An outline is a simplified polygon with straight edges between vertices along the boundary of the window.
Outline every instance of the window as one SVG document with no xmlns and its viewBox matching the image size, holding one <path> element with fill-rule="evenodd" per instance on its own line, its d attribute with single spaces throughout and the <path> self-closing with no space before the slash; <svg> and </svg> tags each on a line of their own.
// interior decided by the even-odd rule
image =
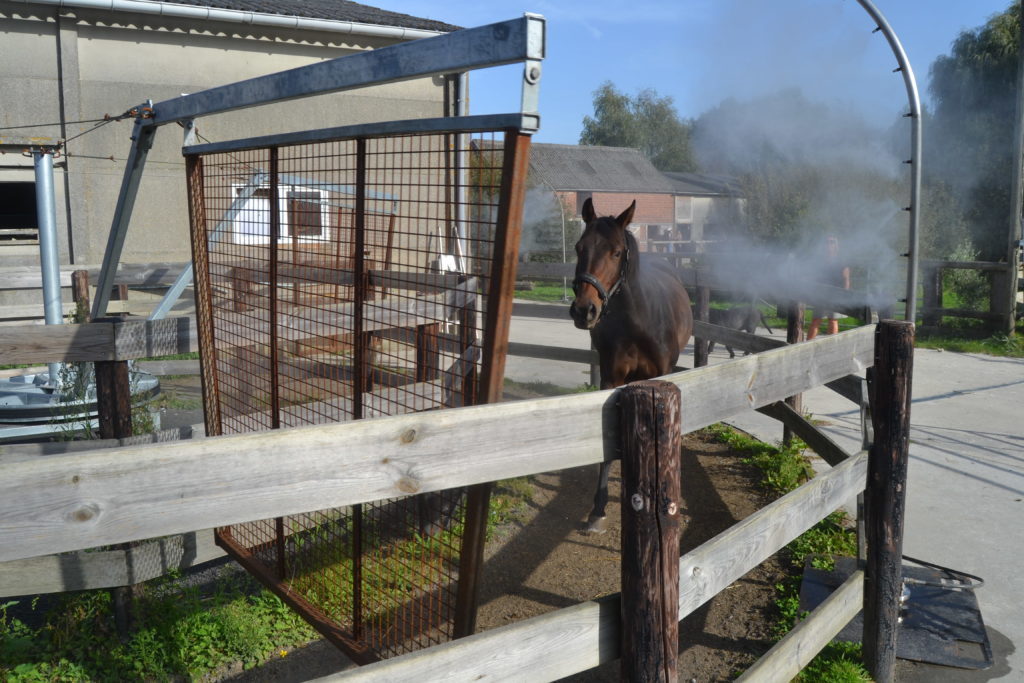
<svg viewBox="0 0 1024 683">
<path fill-rule="evenodd" d="M 325 228 L 329 223 L 328 205 L 323 191 L 282 184 L 278 189 L 279 198 L 278 209 L 280 226 L 279 239 L 290 239 L 294 237 L 302 243 L 326 238 Z M 246 186 L 234 186 L 235 201 L 225 216 L 232 224 L 232 240 L 239 244 L 268 244 L 270 232 L 270 188 L 260 187 L 247 192 Z"/>
<path fill-rule="evenodd" d="M 38 220 L 36 208 L 35 187 L 35 182 L 0 182 L 0 244 L 15 244 L 21 242 L 35 242 L 38 238 Z"/>
</svg>

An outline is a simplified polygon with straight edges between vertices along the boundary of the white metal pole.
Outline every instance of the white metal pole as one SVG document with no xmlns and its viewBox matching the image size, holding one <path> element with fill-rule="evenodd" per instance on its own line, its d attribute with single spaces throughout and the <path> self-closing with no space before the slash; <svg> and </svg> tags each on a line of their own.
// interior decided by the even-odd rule
<svg viewBox="0 0 1024 683">
<path fill-rule="evenodd" d="M 34 148 L 32 152 L 34 161 L 36 204 L 45 322 L 48 325 L 62 324 L 63 320 L 60 279 L 59 249 L 57 239 L 56 216 L 53 175 L 53 160 L 54 150 L 50 148 Z M 54 386 L 58 384 L 60 363 L 49 363 L 49 385 Z"/>
</svg>

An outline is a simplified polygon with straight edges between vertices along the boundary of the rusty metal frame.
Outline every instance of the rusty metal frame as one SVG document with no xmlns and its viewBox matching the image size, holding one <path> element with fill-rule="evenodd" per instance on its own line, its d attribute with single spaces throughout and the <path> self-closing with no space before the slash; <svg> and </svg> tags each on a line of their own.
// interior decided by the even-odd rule
<svg viewBox="0 0 1024 683">
<path fill-rule="evenodd" d="M 530 138 L 516 127 L 473 134 L 502 137 L 463 154 L 444 141 L 466 133 L 455 119 L 450 130 L 415 134 L 365 134 L 352 138 L 257 148 L 248 141 L 215 149 L 196 147 L 187 157 L 204 390 L 209 434 L 313 424 L 328 419 L 358 419 L 423 408 L 417 398 L 403 404 L 405 386 L 431 385 L 440 393 L 426 408 L 499 401 L 503 379 Z M 465 490 L 310 514 L 324 523 L 293 516 L 217 530 L 217 542 L 327 638 L 361 663 L 473 633 L 490 489 L 483 483 Z M 435 569 L 415 570 L 442 582 L 412 589 L 404 603 L 367 594 L 366 587 L 381 579 L 384 561 L 362 558 L 376 541 L 405 533 L 419 538 L 446 531 Z M 310 210 L 281 205 L 281 177 L 297 177 L 287 165 L 310 164 L 323 187 L 351 187 L 351 231 L 343 226 L 343 211 L 331 212 L 320 232 L 329 243 L 311 245 L 313 257 L 301 256 L 296 232 L 306 219 L 286 212 Z M 319 527 L 330 528 L 323 543 L 344 545 L 333 557 L 351 557 L 351 595 L 337 604 L 352 606 L 342 617 L 316 606 L 296 583 L 321 581 L 298 567 L 315 561 L 295 552 L 307 534 L 319 544 Z M 301 362 L 324 363 L 302 353 L 305 337 L 287 336 L 294 317 L 307 315 L 321 337 L 339 340 L 341 357 L 324 389 L 341 384 L 340 392 L 312 401 L 285 397 L 284 382 Z M 465 216 L 479 233 L 469 238 L 474 273 L 430 272 L 430 227 L 434 215 L 444 224 Z M 267 188 L 245 195 L 268 205 L 265 215 L 239 204 L 231 177 L 249 177 L 266 163 Z M 259 214 L 267 219 L 266 244 L 243 239 L 256 233 L 223 218 L 230 213 L 233 221 Z M 453 189 L 467 177 L 471 158 L 480 158 L 476 192 Z M 391 213 L 371 227 L 372 203 L 396 197 Z M 306 405 L 338 405 L 333 418 L 306 413 Z M 390 322 L 387 314 L 414 306 L 417 312 L 405 322 Z M 343 241 L 350 233 L 350 265 L 342 264 Z M 269 395 L 269 416 L 255 395 L 265 388 Z M 373 551 L 401 562 L 400 551 Z M 344 327 L 327 328 L 347 310 Z M 403 380 L 394 366 L 411 363 Z M 379 249 L 383 263 L 369 259 L 372 249 Z M 446 521 L 434 530 L 433 512 Z M 395 184 L 397 195 L 379 191 Z M 395 530 L 404 518 L 407 531 Z M 335 183 L 338 174 L 351 183 Z"/>
</svg>

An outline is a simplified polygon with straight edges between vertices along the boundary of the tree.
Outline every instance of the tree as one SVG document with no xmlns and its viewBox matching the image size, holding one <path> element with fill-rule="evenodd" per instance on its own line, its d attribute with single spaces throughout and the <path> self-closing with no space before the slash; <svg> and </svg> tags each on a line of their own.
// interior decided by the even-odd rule
<svg viewBox="0 0 1024 683">
<path fill-rule="evenodd" d="M 799 89 L 789 89 L 744 101 L 729 98 L 702 114 L 693 125 L 693 148 L 703 170 L 737 178 L 746 202 L 746 232 L 757 240 L 777 243 L 791 248 L 799 244 L 815 244 L 828 233 L 845 236 L 844 253 L 852 251 L 849 243 L 855 239 L 869 250 L 876 249 L 887 224 L 897 210 L 895 177 L 902 165 L 884 149 L 887 142 L 882 131 L 874 130 L 854 113 L 809 100 Z"/>
<path fill-rule="evenodd" d="M 581 145 L 596 145 L 637 148 L 660 170 L 686 172 L 695 171 L 697 167 L 692 154 L 690 143 L 691 122 L 680 119 L 671 97 L 659 97 L 653 89 L 644 89 L 634 98 L 619 92 L 611 82 L 605 82 L 594 93 L 594 117 L 585 116 L 580 141 Z"/>
<path fill-rule="evenodd" d="M 1014 154 L 1013 135 L 1016 112 L 1016 90 L 1020 20 L 1016 1 L 1005 12 L 992 16 L 984 26 L 962 32 L 954 42 L 950 54 L 938 57 L 930 68 L 931 83 L 929 87 L 934 103 L 924 138 L 926 184 L 940 183 L 950 188 L 960 206 L 972 240 L 982 259 L 999 261 L 1005 254 L 1007 224 L 1009 220 L 1012 167 Z"/>
</svg>

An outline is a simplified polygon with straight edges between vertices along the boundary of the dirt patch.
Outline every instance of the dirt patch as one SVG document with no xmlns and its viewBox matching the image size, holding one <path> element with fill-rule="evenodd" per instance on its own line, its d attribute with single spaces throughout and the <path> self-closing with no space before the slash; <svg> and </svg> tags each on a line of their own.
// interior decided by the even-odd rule
<svg viewBox="0 0 1024 683">
<path fill-rule="evenodd" d="M 597 536 L 584 532 L 584 520 L 589 510 L 597 478 L 597 467 L 591 466 L 533 477 L 535 494 L 526 517 L 501 533 L 488 546 L 480 599 L 478 631 L 492 628 L 620 591 L 619 467 L 615 463 L 610 481 L 609 531 Z M 785 577 L 784 567 L 774 558 L 753 571 L 684 620 L 681 625 L 679 671 L 681 681 L 728 681 L 769 648 L 775 583 Z M 758 472 L 727 447 L 697 434 L 685 436 L 683 455 L 683 552 L 695 547 L 763 506 L 767 501 L 758 483 Z M 618 681 L 618 661 L 576 676 L 570 681 Z"/>
</svg>

